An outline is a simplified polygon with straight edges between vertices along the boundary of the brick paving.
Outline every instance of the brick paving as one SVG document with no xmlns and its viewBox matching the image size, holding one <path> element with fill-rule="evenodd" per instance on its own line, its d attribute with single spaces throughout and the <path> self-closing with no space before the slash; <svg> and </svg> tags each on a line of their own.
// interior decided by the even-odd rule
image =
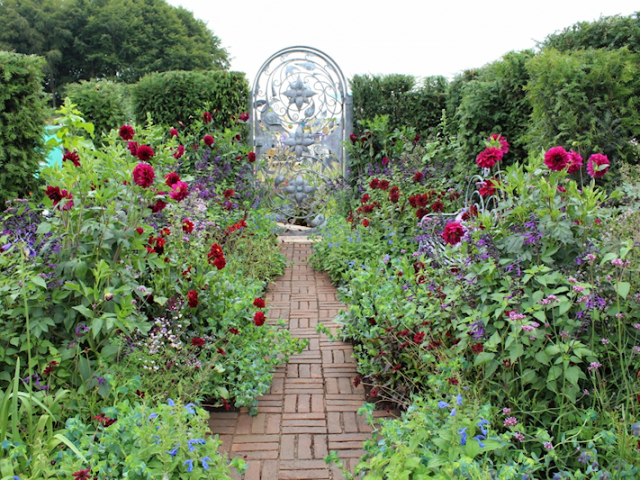
<svg viewBox="0 0 640 480">
<path fill-rule="evenodd" d="M 258 400 L 258 415 L 250 416 L 244 409 L 239 412 L 211 412 L 210 425 L 213 434 L 219 434 L 223 443 L 222 449 L 232 457 L 240 456 L 246 459 L 248 467 L 244 475 L 235 474 L 234 478 L 241 480 L 319 479 L 344 479 L 338 469 L 330 469 L 322 459 L 332 450 L 336 450 L 351 472 L 363 453 L 362 443 L 371 434 L 371 428 L 356 412 L 366 400 L 363 386 L 354 387 L 353 379 L 356 375 L 356 364 L 351 355 L 353 350 L 350 343 L 329 342 L 327 336 L 316 333 L 316 325 L 321 322 L 334 331 L 338 326 L 332 321 L 340 309 L 347 308 L 337 300 L 337 292 L 326 273 L 314 271 L 306 261 L 311 252 L 311 243 L 303 239 L 282 237 L 281 250 L 288 260 L 294 262 L 277 281 L 267 289 L 266 302 L 269 309 L 268 323 L 275 324 L 277 319 L 287 319 L 291 336 L 309 339 L 309 346 L 299 355 L 292 356 L 289 363 L 276 369 L 270 391 Z M 387 416 L 382 412 L 376 412 L 378 416 Z"/>
</svg>

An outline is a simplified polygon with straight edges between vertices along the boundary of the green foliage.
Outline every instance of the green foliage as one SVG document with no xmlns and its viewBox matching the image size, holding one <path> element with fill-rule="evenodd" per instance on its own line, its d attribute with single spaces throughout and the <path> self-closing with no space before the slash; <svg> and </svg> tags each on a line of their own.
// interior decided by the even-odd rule
<svg viewBox="0 0 640 480">
<path fill-rule="evenodd" d="M 604 17 L 592 22 L 580 22 L 548 36 L 539 46 L 543 49 L 555 49 L 562 52 L 592 48 L 616 50 L 625 47 L 635 53 L 640 53 L 640 11 L 628 16 L 617 16 Z"/>
<path fill-rule="evenodd" d="M 228 53 L 220 45 L 220 41 L 206 26 L 205 22 L 194 18 L 192 13 L 182 7 L 173 7 L 163 0 L 110 0 L 102 2 L 46 0 L 42 1 L 29 0 L 25 1 L 5 0 L 0 5 L 0 16 L 6 20 L 0 33 L 0 48 L 14 50 L 19 53 L 41 55 L 47 59 L 45 70 L 48 90 L 54 95 L 54 107 L 57 89 L 68 83 L 99 78 L 117 79 L 129 83 L 135 82 L 147 73 L 160 71 L 226 69 L 229 65 Z"/>
<path fill-rule="evenodd" d="M 219 128 L 230 127 L 233 123 L 232 117 L 246 110 L 248 103 L 248 84 L 244 74 L 236 72 L 195 72 L 173 71 L 169 72 L 149 74 L 143 78 L 133 87 L 132 92 L 135 116 L 138 122 L 145 122 L 148 112 L 155 122 L 168 126 L 178 126 L 180 121 L 188 125 L 195 120 L 193 113 L 208 108 L 210 113 L 214 114 L 214 125 Z"/>
<path fill-rule="evenodd" d="M 524 88 L 530 77 L 524 65 L 534 56 L 533 51 L 526 50 L 521 52 L 510 52 L 501 59 L 482 68 L 471 80 L 463 82 L 461 88 L 461 99 L 455 114 L 458 140 L 460 147 L 458 169 L 467 170 L 473 163 L 477 154 L 483 149 L 483 140 L 492 134 L 501 134 L 507 138 L 510 144 L 510 150 L 503 160 L 507 164 L 526 158 L 526 136 L 530 121 L 531 108 Z M 450 103 L 456 104 L 453 98 Z"/>
<path fill-rule="evenodd" d="M 447 80 L 442 76 L 426 77 L 421 84 L 417 82 L 416 78 L 408 75 L 390 75 L 382 76 L 356 75 L 350 82 L 353 98 L 353 118 L 356 125 L 380 115 L 385 115 L 389 117 L 389 130 L 399 129 L 405 127 L 412 127 L 419 133 L 423 135 L 427 134 L 439 124 L 445 104 L 446 98 Z M 358 134 L 362 134 L 362 128 L 357 125 L 355 129 Z"/>
<path fill-rule="evenodd" d="M 640 137 L 640 121 L 639 106 L 640 82 L 638 54 L 631 53 L 627 48 L 615 50 L 584 50 L 562 53 L 554 49 L 546 50 L 531 60 L 527 66 L 531 79 L 528 88 L 532 108 L 532 140 L 534 148 L 543 148 L 549 145 L 564 145 L 577 151 L 586 159 L 593 153 L 605 153 L 612 162 L 612 170 L 619 161 L 632 163 L 637 159 L 636 147 L 631 142 L 632 138 Z"/>
<path fill-rule="evenodd" d="M 49 114 L 41 87 L 43 59 L 33 56 L 28 56 L 5 52 L 0 52 L 0 205 L 4 205 L 5 201 L 32 195 L 38 198 L 37 189 L 41 182 L 34 176 L 40 164 L 44 160 L 43 147 L 44 124 Z"/>
<path fill-rule="evenodd" d="M 131 107 L 126 85 L 106 80 L 91 80 L 67 85 L 65 93 L 84 115 L 87 121 L 94 125 L 96 135 L 101 136 L 107 134 L 112 129 L 117 129 L 122 125 L 130 122 L 132 115 Z"/>
</svg>

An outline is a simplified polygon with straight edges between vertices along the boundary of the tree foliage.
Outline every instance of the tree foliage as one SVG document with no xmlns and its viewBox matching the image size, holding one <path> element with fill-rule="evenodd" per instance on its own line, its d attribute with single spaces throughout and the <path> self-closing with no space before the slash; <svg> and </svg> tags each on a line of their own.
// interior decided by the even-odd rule
<svg viewBox="0 0 640 480">
<path fill-rule="evenodd" d="M 4 206 L 4 201 L 16 198 L 23 198 L 31 194 L 37 194 L 38 180 L 34 177 L 40 162 L 44 160 L 43 145 L 44 123 L 49 114 L 41 85 L 44 60 L 38 57 L 5 52 L 0 52 L 0 205 Z"/>
<path fill-rule="evenodd" d="M 593 22 L 580 22 L 548 36 L 539 46 L 543 49 L 553 48 L 559 51 L 566 52 L 573 50 L 590 48 L 599 49 L 603 48 L 610 49 L 616 49 L 627 47 L 631 52 L 640 53 L 640 11 L 628 16 L 618 16 L 602 17 L 598 20 Z"/>
<path fill-rule="evenodd" d="M 164 0 L 1 0 L 0 15 L 4 24 L 0 32 L 0 48 L 27 54 L 36 54 L 45 57 L 48 90 L 54 94 L 62 84 L 97 78 L 105 78 L 133 83 L 148 73 L 159 71 L 225 69 L 229 66 L 228 54 L 220 45 L 220 40 L 208 29 L 203 21 L 194 18 L 192 13 L 181 7 L 173 7 Z"/>
</svg>

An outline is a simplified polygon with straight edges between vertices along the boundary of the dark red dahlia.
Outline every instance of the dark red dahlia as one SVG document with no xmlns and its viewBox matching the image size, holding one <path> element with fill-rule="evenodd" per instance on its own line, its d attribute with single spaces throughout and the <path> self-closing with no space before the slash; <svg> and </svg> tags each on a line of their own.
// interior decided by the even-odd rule
<svg viewBox="0 0 640 480">
<path fill-rule="evenodd" d="M 146 145 L 137 146 L 136 155 L 140 160 L 144 162 L 150 160 L 153 156 L 154 158 L 154 152 L 153 150 L 150 146 Z"/>
<path fill-rule="evenodd" d="M 174 172 L 171 172 L 164 177 L 166 185 L 170 187 L 181 180 L 178 174 Z"/>
<path fill-rule="evenodd" d="M 152 185 L 155 175 L 153 168 L 149 164 L 145 163 L 140 163 L 134 168 L 133 173 L 133 179 L 134 183 L 141 187 L 146 188 Z"/>
<path fill-rule="evenodd" d="M 483 352 L 484 348 L 483 349 L 483 344 L 479 343 L 477 343 L 471 346 L 471 348 L 472 352 L 478 354 Z"/>
<path fill-rule="evenodd" d="M 176 137 L 179 135 L 178 130 L 174 128 L 171 128 L 170 131 L 170 136 L 173 137 L 175 136 Z"/>
<path fill-rule="evenodd" d="M 184 181 L 179 181 L 170 186 L 172 190 L 169 194 L 170 197 L 178 202 L 182 201 L 184 199 L 188 196 L 188 186 Z"/>
<path fill-rule="evenodd" d="M 203 139 L 204 142 L 207 146 L 212 147 L 215 141 L 213 137 L 210 135 L 205 135 Z"/>
<path fill-rule="evenodd" d="M 205 345 L 205 341 L 200 337 L 194 337 L 193 339 L 192 337 L 191 344 L 192 346 L 201 347 Z"/>
<path fill-rule="evenodd" d="M 80 167 L 81 165 L 79 158 L 79 156 L 77 152 L 66 152 L 63 157 L 63 162 L 68 160 L 72 162 L 76 167 Z"/>
<path fill-rule="evenodd" d="M 265 316 L 263 312 L 259 311 L 254 314 L 254 324 L 259 327 L 263 325 L 265 322 Z"/>
<path fill-rule="evenodd" d="M 476 161 L 477 165 L 481 168 L 492 168 L 495 164 L 501 160 L 504 154 L 503 154 L 502 150 L 494 147 L 488 147 L 482 152 L 477 156 Z"/>
<path fill-rule="evenodd" d="M 228 189 L 223 192 L 224 199 L 225 198 L 227 199 L 232 197 L 235 195 L 235 191 L 232 189 Z"/>
<path fill-rule="evenodd" d="M 126 141 L 131 140 L 135 134 L 134 128 L 129 125 L 122 125 L 119 130 L 119 134 L 122 139 Z"/>
<path fill-rule="evenodd" d="M 375 178 L 369 182 L 369 187 L 374 190 L 379 188 L 380 184 L 380 183 L 379 179 Z"/>
<path fill-rule="evenodd" d="M 75 480 L 91 480 L 90 476 L 89 475 L 91 469 L 87 469 L 83 469 L 73 473 L 72 476 L 75 477 Z"/>
<path fill-rule="evenodd" d="M 556 146 L 547 151 L 544 156 L 544 163 L 550 170 L 555 171 L 561 171 L 565 169 L 569 165 L 570 159 L 569 153 L 561 146 Z"/>
<path fill-rule="evenodd" d="M 379 182 L 379 188 L 384 191 L 386 191 L 389 187 L 389 181 L 387 180 L 383 180 Z"/>
<path fill-rule="evenodd" d="M 370 224 L 370 223 L 368 219 L 364 219 L 362 223 L 362 224 L 364 227 L 368 227 Z"/>
<path fill-rule="evenodd" d="M 62 198 L 62 194 L 60 188 L 58 187 L 47 186 L 45 194 L 53 201 L 55 206 L 60 200 L 61 202 Z"/>
<path fill-rule="evenodd" d="M 127 147 L 127 148 L 132 156 L 137 156 L 138 143 L 134 141 L 129 141 Z"/>
<path fill-rule="evenodd" d="M 195 290 L 190 290 L 187 295 L 188 299 L 188 304 L 190 308 L 195 308 L 199 305 L 198 298 L 198 292 Z"/>
<path fill-rule="evenodd" d="M 349 137 L 351 142 L 355 145 L 359 140 L 359 138 L 356 134 L 352 133 L 351 133 Z"/>
<path fill-rule="evenodd" d="M 184 219 L 182 223 L 182 226 L 183 232 L 188 234 L 192 233 L 192 232 L 194 228 L 194 223 L 188 219 Z"/>
<path fill-rule="evenodd" d="M 414 182 L 417 183 L 421 182 L 423 180 L 424 176 L 422 172 L 418 171 L 419 172 L 415 172 L 413 179 Z"/>
<path fill-rule="evenodd" d="M 211 113 L 207 112 L 204 112 L 202 115 L 202 119 L 204 123 L 211 123 L 212 121 L 212 117 Z"/>
<path fill-rule="evenodd" d="M 265 308 L 265 303 L 263 299 L 261 298 L 256 298 L 253 303 L 253 305 L 257 308 Z"/>
<path fill-rule="evenodd" d="M 183 145 L 178 145 L 177 149 L 173 154 L 172 156 L 176 159 L 178 159 L 182 157 L 184 155 L 185 149 Z"/>
<path fill-rule="evenodd" d="M 255 152 L 249 152 L 247 156 L 250 163 L 254 163 L 256 160 L 256 156 Z"/>
<path fill-rule="evenodd" d="M 444 210 L 444 205 L 441 201 L 437 200 L 431 206 L 431 210 L 436 213 L 445 211 Z"/>
</svg>

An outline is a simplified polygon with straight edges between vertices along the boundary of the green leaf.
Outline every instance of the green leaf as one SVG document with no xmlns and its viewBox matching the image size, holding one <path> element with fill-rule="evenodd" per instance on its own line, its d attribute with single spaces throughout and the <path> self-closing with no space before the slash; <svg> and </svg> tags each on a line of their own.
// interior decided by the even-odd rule
<svg viewBox="0 0 640 480">
<path fill-rule="evenodd" d="M 573 385 L 578 385 L 579 379 L 585 377 L 584 374 L 580 368 L 576 366 L 569 366 L 565 371 L 565 377 L 568 382 Z M 552 367 L 555 368 L 557 367 Z"/>
<path fill-rule="evenodd" d="M 482 365 L 487 363 L 495 358 L 495 354 L 490 352 L 482 352 L 477 355 L 475 359 L 474 364 L 476 366 Z"/>
<path fill-rule="evenodd" d="M 32 277 L 31 276 L 31 281 L 38 286 L 42 287 L 42 288 L 46 289 L 47 287 L 45 280 L 41 277 L 37 275 L 36 275 Z"/>
<path fill-rule="evenodd" d="M 50 232 L 52 227 L 51 223 L 46 222 L 42 222 L 38 227 L 36 233 L 40 235 L 41 234 L 46 234 Z"/>
<path fill-rule="evenodd" d="M 615 287 L 616 291 L 619 295 L 625 299 L 626 299 L 629 293 L 630 289 L 631 286 L 629 282 L 618 282 Z"/>
</svg>

